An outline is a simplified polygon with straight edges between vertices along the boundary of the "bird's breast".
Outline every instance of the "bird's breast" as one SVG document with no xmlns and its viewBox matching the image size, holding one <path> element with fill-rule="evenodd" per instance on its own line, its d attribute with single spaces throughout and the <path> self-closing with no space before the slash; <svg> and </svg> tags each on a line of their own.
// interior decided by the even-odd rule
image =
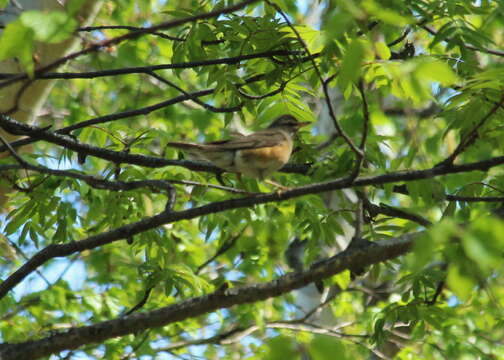
<svg viewBox="0 0 504 360">
<path fill-rule="evenodd" d="M 252 149 L 237 150 L 235 157 L 235 162 L 237 171 L 247 176 L 263 179 L 264 178 L 283 167 L 289 160 L 292 150 L 292 141 L 283 141 L 277 145 L 270 147 L 264 147 Z"/>
</svg>

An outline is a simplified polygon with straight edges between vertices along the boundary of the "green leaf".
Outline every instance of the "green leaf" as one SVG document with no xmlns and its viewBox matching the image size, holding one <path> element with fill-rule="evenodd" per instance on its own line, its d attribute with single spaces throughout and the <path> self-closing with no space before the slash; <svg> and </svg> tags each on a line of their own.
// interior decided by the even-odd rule
<svg viewBox="0 0 504 360">
<path fill-rule="evenodd" d="M 62 242 L 68 241 L 67 236 L 67 228 L 68 222 L 67 224 L 67 219 L 64 217 L 58 221 L 58 224 L 56 232 L 53 237 L 53 241 L 56 243 L 64 243 Z"/>
<path fill-rule="evenodd" d="M 34 63 L 32 57 L 34 46 L 34 31 L 28 27 L 26 27 L 19 19 L 9 24 L 8 24 L 0 38 L 0 60 L 4 60 L 10 58 L 17 58 L 27 73 L 32 74 L 34 70 Z"/>
<path fill-rule="evenodd" d="M 451 68 L 447 63 L 440 61 L 424 61 L 426 62 L 421 62 L 417 69 L 419 77 L 426 79 L 440 82 L 442 85 L 447 86 L 452 85 L 458 82 L 459 80 L 455 73 L 453 72 Z"/>
<path fill-rule="evenodd" d="M 342 35 L 350 28 L 353 23 L 352 17 L 346 12 L 341 11 L 337 11 L 328 19 L 327 29 L 324 34 L 326 43 L 328 43 L 333 41 L 338 38 Z"/>
<path fill-rule="evenodd" d="M 408 190 L 413 199 L 417 199 L 421 198 L 426 204 L 433 205 L 445 199 L 444 185 L 440 182 L 431 178 L 426 180 L 421 180 L 409 182 L 407 185 Z"/>
<path fill-rule="evenodd" d="M 86 1 L 87 0 L 69 0 L 66 5 L 66 9 L 69 15 L 73 16 L 74 15 L 78 12 Z"/>
<path fill-rule="evenodd" d="M 391 52 L 389 48 L 386 44 L 385 42 L 379 41 L 374 44 L 376 51 L 380 58 L 384 60 L 388 60 L 390 58 L 391 54 Z"/>
<path fill-rule="evenodd" d="M 26 11 L 22 13 L 19 19 L 22 24 L 33 31 L 35 40 L 50 43 L 58 43 L 70 37 L 77 27 L 77 21 L 64 12 L 60 11 L 45 12 L 33 10 L 29 11 Z"/>
<path fill-rule="evenodd" d="M 299 359 L 299 354 L 295 348 L 295 344 L 293 338 L 285 336 L 277 336 L 267 342 L 268 347 L 269 351 L 265 359 L 270 360 L 296 359 Z"/>
<path fill-rule="evenodd" d="M 500 267 L 502 263 L 502 252 L 504 248 L 504 242 L 502 235 L 504 232 L 504 225 L 501 219 L 490 217 L 482 217 L 472 222 L 468 230 L 464 235 L 462 239 L 462 243 L 466 256 L 471 259 L 483 269 L 491 271 Z"/>
<path fill-rule="evenodd" d="M 28 221 L 23 227 L 22 231 L 18 239 L 18 241 L 19 245 L 23 245 L 23 243 L 24 243 L 29 230 L 30 230 L 31 225 L 31 221 Z"/>
<path fill-rule="evenodd" d="M 332 277 L 331 280 L 332 283 L 336 284 L 343 290 L 347 289 L 349 284 L 351 283 L 351 272 L 348 270 L 346 270 L 341 273 Z"/>
<path fill-rule="evenodd" d="M 29 201 L 22 207 L 16 211 L 14 216 L 11 217 L 9 222 L 5 229 L 5 233 L 8 235 L 12 234 L 18 230 L 29 218 L 37 209 L 37 204 L 33 201 Z"/>
<path fill-rule="evenodd" d="M 443 41 L 451 38 L 455 35 L 458 30 L 456 26 L 453 26 L 453 23 L 449 22 L 448 22 L 440 28 L 437 32 L 429 46 L 430 48 L 434 48 L 434 46 Z"/>
<path fill-rule="evenodd" d="M 373 0 L 365 0 L 362 4 L 365 10 L 380 20 L 386 23 L 396 26 L 403 26 L 407 25 L 411 22 L 408 18 L 401 15 L 396 9 L 386 8 L 383 3 L 378 3 Z"/>
<path fill-rule="evenodd" d="M 447 219 L 431 227 L 425 232 L 420 235 L 418 239 L 415 240 L 414 245 L 414 253 L 410 258 L 413 269 L 417 271 L 433 260 L 443 247 L 449 240 L 453 236 L 457 234 L 459 230 L 455 222 L 452 219 L 448 218 Z"/>
<path fill-rule="evenodd" d="M 316 336 L 312 342 L 310 343 L 309 352 L 313 360 L 336 359 L 341 360 L 345 360 L 351 358 L 347 354 L 344 344 L 339 340 L 334 337 L 326 336 Z"/>
<path fill-rule="evenodd" d="M 462 300 L 466 302 L 474 291 L 476 284 L 473 279 L 466 275 L 463 275 L 458 265 L 450 265 L 448 270 L 447 283 L 451 291 L 452 291 Z"/>
<path fill-rule="evenodd" d="M 344 91 L 349 87 L 350 83 L 356 81 L 361 74 L 361 65 L 364 57 L 365 51 L 365 47 L 363 42 L 359 40 L 354 40 L 349 46 L 344 58 L 338 78 L 338 83 L 341 90 Z"/>
</svg>

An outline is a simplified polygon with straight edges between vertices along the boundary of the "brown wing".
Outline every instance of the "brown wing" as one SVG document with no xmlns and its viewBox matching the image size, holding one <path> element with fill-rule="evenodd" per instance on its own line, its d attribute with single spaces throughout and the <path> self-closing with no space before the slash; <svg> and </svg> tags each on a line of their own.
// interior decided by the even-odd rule
<svg viewBox="0 0 504 360">
<path fill-rule="evenodd" d="M 276 130 L 271 130 L 267 129 L 245 136 L 238 137 L 227 140 L 220 141 L 204 144 L 210 148 L 215 146 L 219 148 L 219 150 L 239 150 L 256 148 L 271 147 L 277 145 L 281 142 L 285 140 L 286 135 L 283 133 Z"/>
</svg>

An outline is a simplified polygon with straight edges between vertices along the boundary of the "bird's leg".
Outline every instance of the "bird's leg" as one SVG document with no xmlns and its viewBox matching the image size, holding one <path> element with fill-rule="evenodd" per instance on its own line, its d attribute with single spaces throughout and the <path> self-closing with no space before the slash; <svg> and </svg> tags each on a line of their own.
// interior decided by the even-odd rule
<svg viewBox="0 0 504 360">
<path fill-rule="evenodd" d="M 274 181 L 269 179 L 265 179 L 264 182 L 270 185 L 272 185 L 278 188 L 278 190 L 276 191 L 280 192 L 290 190 L 290 188 L 280 184 Z"/>
</svg>

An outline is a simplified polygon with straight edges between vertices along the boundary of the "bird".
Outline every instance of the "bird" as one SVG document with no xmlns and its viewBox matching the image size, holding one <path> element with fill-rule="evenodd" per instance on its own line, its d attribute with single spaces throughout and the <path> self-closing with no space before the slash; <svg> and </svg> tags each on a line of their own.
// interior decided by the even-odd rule
<svg viewBox="0 0 504 360">
<path fill-rule="evenodd" d="M 187 153 L 191 158 L 208 162 L 227 171 L 245 175 L 252 178 L 263 180 L 273 173 L 281 168 L 289 161 L 293 148 L 293 140 L 295 135 L 300 128 L 310 124 L 310 122 L 299 122 L 294 116 L 287 114 L 278 117 L 265 129 L 247 135 L 235 134 L 229 139 L 205 143 L 169 142 L 167 146 L 179 149 Z"/>
</svg>

